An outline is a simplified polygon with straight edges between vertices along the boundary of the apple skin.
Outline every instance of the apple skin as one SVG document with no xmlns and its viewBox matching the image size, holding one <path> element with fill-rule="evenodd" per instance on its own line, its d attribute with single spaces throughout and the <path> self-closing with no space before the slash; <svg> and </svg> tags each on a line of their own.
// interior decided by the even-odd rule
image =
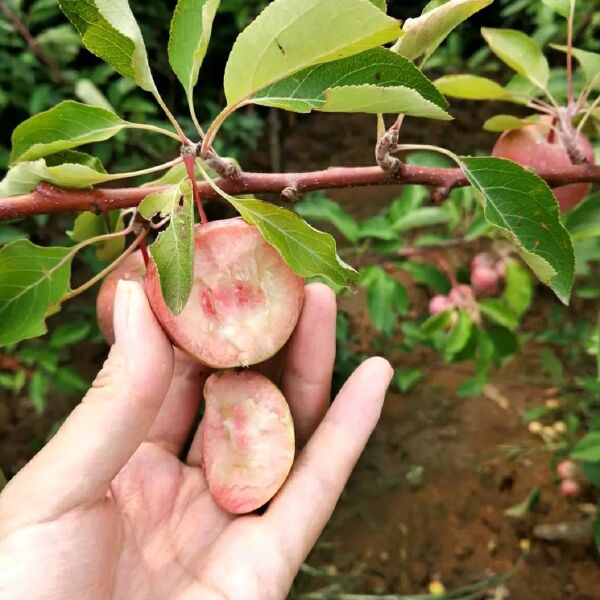
<svg viewBox="0 0 600 600">
<path fill-rule="evenodd" d="M 435 315 L 452 309 L 454 305 L 447 296 L 443 295 L 437 295 L 430 299 L 428 310 L 431 315 Z"/>
<path fill-rule="evenodd" d="M 211 495 L 219 506 L 230 513 L 239 514 L 251 512 L 261 507 L 273 497 L 283 484 L 291 469 L 295 453 L 295 439 L 292 417 L 286 401 L 279 389 L 265 376 L 250 370 L 236 371 L 231 370 L 211 375 L 207 380 L 204 388 L 205 412 L 202 424 L 202 465 Z"/>
<path fill-rule="evenodd" d="M 499 289 L 500 277 L 495 269 L 482 266 L 480 266 L 473 269 L 471 273 L 471 285 L 476 296 L 493 296 L 497 294 Z"/>
<path fill-rule="evenodd" d="M 570 479 L 574 479 L 577 475 L 578 469 L 576 463 L 570 460 L 562 460 L 557 466 L 557 473 L 560 478 L 564 480 Z"/>
<path fill-rule="evenodd" d="M 581 488 L 578 482 L 574 480 L 570 479 L 564 479 L 560 485 L 561 494 L 566 497 L 576 497 L 581 493 Z"/>
<path fill-rule="evenodd" d="M 194 280 L 189 300 L 179 316 L 172 314 L 163 299 L 156 267 L 150 260 L 146 277 L 146 293 L 155 315 L 174 344 L 200 363 L 213 368 L 231 368 L 256 364 L 270 358 L 284 346 L 296 326 L 303 302 L 304 280 L 292 271 L 273 247 L 266 242 L 258 230 L 239 217 L 195 226 Z"/>
<path fill-rule="evenodd" d="M 114 343 L 113 315 L 114 302 L 118 280 L 128 280 L 137 282 L 144 286 L 146 269 L 141 251 L 137 250 L 130 255 L 104 279 L 97 296 L 96 304 L 97 318 L 99 327 L 105 339 L 110 346 Z"/>
<path fill-rule="evenodd" d="M 555 135 L 552 142 L 548 141 L 551 119 L 542 119 L 540 122 L 517 129 L 504 132 L 497 141 L 492 152 L 493 156 L 509 159 L 526 167 L 541 170 L 560 170 L 570 167 L 572 163 L 567 151 L 562 142 L 559 135 Z M 590 191 L 591 184 L 585 183 L 577 183 L 553 188 L 559 204 L 561 212 L 565 212 L 575 207 Z M 595 164 L 594 150 L 588 139 L 580 134 L 577 138 L 578 147 L 591 164 Z"/>
</svg>

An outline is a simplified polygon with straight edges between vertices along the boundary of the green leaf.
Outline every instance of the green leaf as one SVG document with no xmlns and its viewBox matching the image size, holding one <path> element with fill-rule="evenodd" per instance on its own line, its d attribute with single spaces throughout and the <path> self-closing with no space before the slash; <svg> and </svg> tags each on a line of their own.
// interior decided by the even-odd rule
<svg viewBox="0 0 600 600">
<path fill-rule="evenodd" d="M 54 107 L 30 118 L 18 125 L 12 133 L 12 149 L 10 157 L 11 164 L 21 161 L 34 159 L 89 143 L 108 139 L 129 125 L 113 113 L 104 109 L 72 101 L 63 101 Z"/>
<path fill-rule="evenodd" d="M 370 0 L 375 6 L 384 12 L 388 11 L 387 10 L 387 4 L 386 0 Z"/>
<path fill-rule="evenodd" d="M 5 177 L 0 183 L 0 195 L 7 196 L 5 197 L 29 193 L 42 181 L 48 182 L 61 187 L 78 188 L 86 188 L 104 182 L 121 179 L 120 174 L 108 174 L 101 168 L 73 162 L 67 162 L 53 166 L 47 166 L 51 159 L 58 155 L 53 155 L 45 159 L 41 158 L 34 161 L 26 161 L 18 163 L 8 171 Z M 60 154 L 82 154 L 70 151 Z"/>
<path fill-rule="evenodd" d="M 120 74 L 132 79 L 144 90 L 157 93 L 149 66 L 145 47 L 141 32 L 127 0 L 59 0 L 60 8 L 77 30 L 85 47 L 91 52 L 105 61 Z"/>
<path fill-rule="evenodd" d="M 397 240 L 398 236 L 390 221 L 383 215 L 377 215 L 366 220 L 359 224 L 359 235 L 360 239 L 369 238 L 373 238 L 386 241 L 393 241 Z"/>
<path fill-rule="evenodd" d="M 596 463 L 581 462 L 580 466 L 583 473 L 590 481 L 596 487 L 600 488 L 600 463 L 596 462 Z"/>
<path fill-rule="evenodd" d="M 449 359 L 463 349 L 466 345 L 470 337 L 473 330 L 473 322 L 469 316 L 465 311 L 459 311 L 457 321 L 449 333 L 444 351 L 447 359 Z"/>
<path fill-rule="evenodd" d="M 404 87 L 379 87 L 375 85 L 362 85 L 331 88 L 325 91 L 326 102 L 320 110 L 326 112 L 344 112 L 353 113 L 360 112 L 372 114 L 385 113 L 401 113 L 413 116 L 442 120 L 452 120 L 451 116 L 443 109 L 422 97 L 419 93 L 412 89 Z"/>
<path fill-rule="evenodd" d="M 45 316 L 57 308 L 63 295 L 68 291 L 72 256 L 70 248 L 37 246 L 28 240 L 18 240 L 7 245 L 0 249 L 0 346 L 13 343 L 41 335 L 46 331 Z"/>
<path fill-rule="evenodd" d="M 568 18 L 570 10 L 570 5 L 573 0 L 542 0 L 542 2 L 548 6 L 561 16 Z"/>
<path fill-rule="evenodd" d="M 139 215 L 148 220 L 152 219 L 156 214 L 161 218 L 165 218 L 170 215 L 181 195 L 180 186 L 183 180 L 183 178 L 175 185 L 163 190 L 149 194 L 143 199 L 138 208 Z"/>
<path fill-rule="evenodd" d="M 302 200 L 294 205 L 294 210 L 302 217 L 309 220 L 323 221 L 331 224 L 339 230 L 350 242 L 355 243 L 359 237 L 359 224 L 336 202 L 322 195 L 313 194 L 304 197 Z"/>
<path fill-rule="evenodd" d="M 56 62 L 63 63 L 69 63 L 73 61 L 79 52 L 81 45 L 79 36 L 69 24 L 65 23 L 55 27 L 51 27 L 44 30 L 35 37 L 35 43 L 40 50 L 47 55 L 51 56 Z"/>
<path fill-rule="evenodd" d="M 89 388 L 89 384 L 74 367 L 68 365 L 66 366 L 61 366 L 53 375 L 53 384 L 61 392 L 69 394 L 77 394 L 85 392 Z"/>
<path fill-rule="evenodd" d="M 489 157 L 461 158 L 463 169 L 471 184 L 483 198 L 485 219 L 492 225 L 506 232 L 517 246 L 523 258 L 542 282 L 550 286 L 562 303 L 568 303 L 574 279 L 574 251 L 569 235 L 560 220 L 558 204 L 548 185 L 532 172 L 509 160 Z"/>
<path fill-rule="evenodd" d="M 30 193 L 40 181 L 43 181 L 47 173 L 47 168 L 44 159 L 38 159 L 40 160 L 20 163 L 9 169 L 5 176 L 0 182 L 0 197 L 7 197 Z"/>
<path fill-rule="evenodd" d="M 49 342 L 50 347 L 54 349 L 59 349 L 67 347 L 80 342 L 87 338 L 91 330 L 91 324 L 84 321 L 74 322 L 65 323 L 57 327 L 51 334 Z"/>
<path fill-rule="evenodd" d="M 400 34 L 399 23 L 385 14 L 377 7 L 366 0 L 344 0 L 342 10 L 338 0 L 275 0 L 239 35 L 229 56 L 225 70 L 224 85 L 228 106 L 234 106 L 271 84 L 310 66 L 343 58 L 396 39 Z"/>
<path fill-rule="evenodd" d="M 516 334 L 504 327 L 500 326 L 489 326 L 485 328 L 489 339 L 493 345 L 494 362 L 501 367 L 504 360 L 515 355 L 519 349 L 519 340 Z"/>
<path fill-rule="evenodd" d="M 235 198 L 227 196 L 228 200 L 247 222 L 256 226 L 269 244 L 276 248 L 290 268 L 299 275 L 305 277 L 322 276 L 337 285 L 346 286 L 356 284 L 359 275 L 355 270 L 340 259 L 336 252 L 336 242 L 332 236 L 313 228 L 295 213 L 275 205 L 252 198 Z"/>
<path fill-rule="evenodd" d="M 453 311 L 448 310 L 431 316 L 421 324 L 421 331 L 424 335 L 429 336 L 447 327 L 451 324 L 453 316 Z"/>
<path fill-rule="evenodd" d="M 388 337 L 394 332 L 398 314 L 405 314 L 408 309 L 408 294 L 401 284 L 378 265 L 370 265 L 361 270 L 361 284 L 366 290 L 368 312 L 375 329 Z"/>
<path fill-rule="evenodd" d="M 575 446 L 570 455 L 572 459 L 584 462 L 592 463 L 596 463 L 600 462 L 600 432 L 591 432 L 584 436 Z"/>
<path fill-rule="evenodd" d="M 94 82 L 88 79 L 82 78 L 75 83 L 74 94 L 83 102 L 89 105 L 98 107 L 111 112 L 115 113 L 115 110 L 107 99 Z"/>
<path fill-rule="evenodd" d="M 600 236 L 600 194 L 596 194 L 588 196 L 574 208 L 565 215 L 565 225 L 571 236 L 574 241 L 587 239 Z"/>
<path fill-rule="evenodd" d="M 124 226 L 122 214 L 120 211 L 112 211 L 107 214 L 97 214 L 90 212 L 84 212 L 78 215 L 74 223 L 73 230 L 67 233 L 73 241 L 80 242 L 98 236 L 123 230 Z M 96 252 L 96 256 L 100 262 L 108 263 L 114 260 L 123 252 L 125 245 L 125 236 L 120 236 L 115 238 L 105 240 L 95 244 Z"/>
<path fill-rule="evenodd" d="M 401 233 L 417 228 L 439 225 L 448 223 L 450 219 L 448 212 L 438 207 L 423 207 L 412 211 L 393 222 L 393 227 L 396 232 Z"/>
<path fill-rule="evenodd" d="M 455 75 L 447 75 L 437 79 L 433 83 L 441 93 L 447 96 L 463 99 L 474 100 L 511 100 L 511 94 L 504 88 L 494 81 L 485 77 L 465 74 L 459 74 Z"/>
<path fill-rule="evenodd" d="M 398 267 L 408 272 L 416 283 L 428 286 L 435 292 L 439 294 L 447 294 L 451 288 L 449 280 L 444 273 L 432 265 L 425 263 L 421 263 L 410 261 L 405 261 L 398 264 Z"/>
<path fill-rule="evenodd" d="M 552 385 L 557 386 L 561 386 L 564 382 L 564 371 L 562 361 L 553 351 L 546 347 L 542 349 L 541 356 L 541 367 L 543 372 L 550 377 Z"/>
<path fill-rule="evenodd" d="M 512 115 L 502 114 L 500 115 L 496 115 L 486 120 L 483 125 L 483 129 L 490 132 L 500 133 L 509 130 L 518 129 L 539 121 L 541 115 L 534 115 L 524 118 L 519 118 Z"/>
<path fill-rule="evenodd" d="M 508 260 L 505 266 L 506 270 L 505 287 L 503 295 L 503 300 L 517 318 L 521 318 L 527 311 L 531 304 L 533 293 L 533 288 L 531 279 L 528 272 L 515 260 Z"/>
<path fill-rule="evenodd" d="M 479 308 L 482 314 L 493 322 L 513 331 L 518 327 L 519 321 L 517 316 L 507 303 L 500 299 L 496 298 L 489 298 L 479 301 Z"/>
<path fill-rule="evenodd" d="M 171 22 L 168 49 L 169 63 L 184 88 L 189 101 L 192 102 L 194 88 L 197 83 L 200 68 L 208 47 L 214 18 L 221 0 L 178 0 Z"/>
<path fill-rule="evenodd" d="M 0 469 L 0 492 L 2 492 L 2 491 L 8 482 L 8 481 L 2 469 Z"/>
<path fill-rule="evenodd" d="M 521 518 L 525 516 L 535 508 L 540 503 L 541 495 L 539 488 L 535 487 L 523 501 L 505 510 L 504 511 L 504 515 L 512 518 Z"/>
<path fill-rule="evenodd" d="M 595 80 L 594 89 L 600 89 L 600 79 L 599 75 L 600 71 L 600 54 L 595 52 L 588 51 L 577 48 L 573 48 L 572 53 L 581 66 L 587 83 L 590 84 Z M 556 45 L 552 44 L 551 47 L 563 52 L 567 52 L 567 46 L 561 45 Z"/>
<path fill-rule="evenodd" d="M 422 370 L 418 368 L 410 368 L 406 369 L 397 369 L 396 368 L 392 385 L 404 393 L 408 392 L 417 383 L 422 379 L 424 375 Z"/>
<path fill-rule="evenodd" d="M 550 74 L 548 62 L 537 43 L 523 32 L 509 29 L 502 29 L 482 28 L 482 34 L 493 52 L 504 62 L 518 73 L 526 78 L 541 89 L 546 89 Z"/>
<path fill-rule="evenodd" d="M 29 385 L 29 394 L 33 406 L 38 413 L 43 413 L 47 404 L 46 399 L 50 384 L 49 376 L 44 373 L 36 370 L 31 377 Z"/>
<path fill-rule="evenodd" d="M 417 18 L 407 19 L 404 24 L 402 30 L 403 34 L 393 47 L 392 50 L 404 56 L 410 60 L 414 60 L 424 54 L 426 58 L 431 55 L 450 33 L 454 29 L 461 23 L 480 10 L 491 4 L 493 0 L 453 0 L 434 9 L 429 10 Z"/>
<path fill-rule="evenodd" d="M 414 90 L 426 100 L 442 108 L 447 107 L 447 102 L 430 81 L 408 60 L 384 48 L 375 48 L 340 60 L 312 66 L 260 90 L 250 100 L 257 104 L 276 107 L 297 112 L 309 112 L 313 110 L 328 111 L 327 94 L 331 88 L 343 88 L 347 86 L 373 85 L 379 88 L 408 88 Z"/>
<path fill-rule="evenodd" d="M 170 222 L 166 229 L 160 233 L 155 242 L 148 247 L 150 255 L 157 269 L 162 293 L 165 302 L 173 314 L 177 315 L 183 310 L 191 292 L 193 281 L 194 223 L 192 190 L 190 183 L 186 181 L 181 184 L 170 189 L 171 206 L 167 209 L 171 217 Z"/>
<path fill-rule="evenodd" d="M 159 186 L 166 185 L 177 185 L 184 179 L 188 177 L 186 167 L 182 160 L 158 178 L 143 184 L 141 187 Z M 200 166 L 213 177 L 217 177 L 216 173 L 206 165 L 202 159 L 196 158 L 195 162 L 196 167 Z"/>
</svg>

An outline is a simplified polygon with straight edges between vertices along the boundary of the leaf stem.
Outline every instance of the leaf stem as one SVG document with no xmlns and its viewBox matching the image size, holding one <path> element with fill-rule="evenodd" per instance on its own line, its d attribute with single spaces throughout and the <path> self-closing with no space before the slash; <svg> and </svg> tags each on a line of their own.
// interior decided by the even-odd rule
<svg viewBox="0 0 600 600">
<path fill-rule="evenodd" d="M 182 145 L 187 145 L 190 141 L 184 133 L 176 119 L 167 106 L 158 92 L 156 90 L 153 94 L 156 100 L 159 105 L 163 110 L 165 114 L 173 126 L 177 133 L 178 138 Z"/>
<path fill-rule="evenodd" d="M 143 228 L 129 247 L 113 262 L 89 280 L 74 290 L 68 293 L 61 299 L 61 303 L 69 300 L 84 292 L 102 279 L 118 266 L 130 255 L 131 255 L 142 242 L 146 236 L 148 232 L 147 228 Z M 117 233 L 121 235 L 125 235 L 129 232 L 127 230 L 123 230 Z"/>
<path fill-rule="evenodd" d="M 433 145 L 409 144 L 401 144 L 396 147 L 395 151 L 417 151 L 421 150 L 430 151 L 434 152 L 439 153 L 448 157 L 460 167 L 462 166 L 462 163 L 457 155 L 453 152 L 447 149 L 443 148 Z"/>
<path fill-rule="evenodd" d="M 589 84 L 582 91 L 580 95 L 576 105 L 578 109 L 582 107 L 587 101 L 594 88 L 600 81 L 600 72 L 598 72 L 591 80 Z"/>
<path fill-rule="evenodd" d="M 196 114 L 194 105 L 193 100 L 192 93 L 191 91 L 187 93 L 188 106 L 190 115 L 193 123 L 202 141 L 205 137 L 205 132 L 200 124 Z"/>
<path fill-rule="evenodd" d="M 206 224 L 208 221 L 204 210 L 202 201 L 196 179 L 195 172 L 195 156 L 188 154 L 183 157 L 183 159 L 191 186 L 194 198 L 199 214 L 201 224 Z"/>
<path fill-rule="evenodd" d="M 566 58 L 567 80 L 568 104 L 569 109 L 574 108 L 574 96 L 573 73 L 573 35 L 575 11 L 575 0 L 570 0 L 570 6 L 568 20 L 567 49 Z"/>
<path fill-rule="evenodd" d="M 229 115 L 239 108 L 248 103 L 244 100 L 235 105 L 225 107 L 217 116 L 210 125 L 203 140 L 200 152 L 201 158 L 206 159 L 212 147 L 215 138 L 218 131 Z"/>
<path fill-rule="evenodd" d="M 129 123 L 128 127 L 133 129 L 146 130 L 161 134 L 169 137 L 178 141 L 180 141 L 179 135 L 161 127 L 149 124 L 135 123 Z"/>
<path fill-rule="evenodd" d="M 550 105 L 546 103 L 540 101 L 530 100 L 527 105 L 528 108 L 532 108 L 539 112 L 552 116 L 556 116 L 556 110 Z"/>
<path fill-rule="evenodd" d="M 578 125 L 576 130 L 576 134 L 579 135 L 582 131 L 589 118 L 591 117 L 594 110 L 600 106 L 600 94 L 585 112 L 583 117 L 581 121 Z"/>
<path fill-rule="evenodd" d="M 182 157 L 177 157 L 171 161 L 136 171 L 113 174 L 110 175 L 112 181 L 113 180 L 122 179 L 131 177 L 135 177 L 152 173 L 173 167 L 182 161 Z"/>
</svg>

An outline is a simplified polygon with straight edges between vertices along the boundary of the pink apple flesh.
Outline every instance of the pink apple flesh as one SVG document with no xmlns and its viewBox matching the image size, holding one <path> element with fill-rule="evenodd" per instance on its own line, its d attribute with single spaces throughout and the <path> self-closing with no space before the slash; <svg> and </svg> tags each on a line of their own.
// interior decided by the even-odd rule
<svg viewBox="0 0 600 600">
<path fill-rule="evenodd" d="M 213 368 L 227 368 L 252 365 L 270 358 L 285 344 L 295 327 L 302 307 L 304 280 L 292 272 L 275 249 L 265 241 L 257 229 L 237 218 L 196 226 L 195 236 L 194 280 L 190 298 L 182 311 L 178 316 L 173 315 L 163 300 L 156 268 L 150 262 L 146 282 L 146 291 L 152 307 L 163 327 L 176 345 L 200 362 Z"/>
<path fill-rule="evenodd" d="M 210 493 L 217 504 L 230 513 L 239 514 L 251 512 L 262 506 L 274 496 L 286 479 L 293 463 L 295 447 L 293 423 L 289 409 L 284 397 L 277 387 L 266 377 L 250 370 L 240 372 L 230 371 L 211 375 L 206 382 L 204 391 L 205 401 L 205 412 L 202 424 L 202 462 Z"/>
</svg>

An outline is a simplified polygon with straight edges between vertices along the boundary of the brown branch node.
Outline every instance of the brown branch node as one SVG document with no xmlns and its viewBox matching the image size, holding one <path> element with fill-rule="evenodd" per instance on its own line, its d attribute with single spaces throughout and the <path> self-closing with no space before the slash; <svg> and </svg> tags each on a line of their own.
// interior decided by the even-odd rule
<svg viewBox="0 0 600 600">
<path fill-rule="evenodd" d="M 382 170 L 395 176 L 399 176 L 400 171 L 402 170 L 403 164 L 397 157 L 391 156 L 397 150 L 398 144 L 398 130 L 392 128 L 385 133 L 377 142 L 375 150 L 375 156 L 377 164 Z"/>
<path fill-rule="evenodd" d="M 282 200 L 291 203 L 295 203 L 300 200 L 302 194 L 297 187 L 293 186 L 288 186 L 282 190 L 280 195 Z"/>
</svg>

